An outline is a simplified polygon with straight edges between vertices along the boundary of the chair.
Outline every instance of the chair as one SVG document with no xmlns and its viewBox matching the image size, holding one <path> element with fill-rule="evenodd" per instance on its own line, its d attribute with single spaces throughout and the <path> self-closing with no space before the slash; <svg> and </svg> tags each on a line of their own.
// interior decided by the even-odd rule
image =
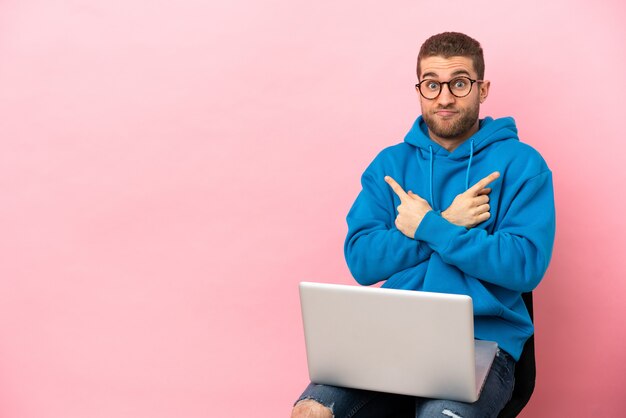
<svg viewBox="0 0 626 418">
<path fill-rule="evenodd" d="M 514 418 L 519 414 L 528 402 L 534 390 L 535 385 L 536 373 L 534 338 L 534 333 L 526 342 L 519 360 L 516 365 L 515 372 L 515 384 L 512 397 L 498 416 L 498 418 Z M 534 321 L 532 292 L 522 294 L 522 296 L 532 321 Z"/>
</svg>

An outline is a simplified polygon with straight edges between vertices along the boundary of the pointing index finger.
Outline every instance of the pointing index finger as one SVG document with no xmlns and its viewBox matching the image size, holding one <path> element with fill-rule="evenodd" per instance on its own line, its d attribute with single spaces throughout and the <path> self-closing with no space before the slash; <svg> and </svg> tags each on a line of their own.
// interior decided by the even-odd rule
<svg viewBox="0 0 626 418">
<path fill-rule="evenodd" d="M 476 194 L 478 193 L 482 190 L 489 184 L 498 178 L 499 178 L 500 174 L 498 171 L 492 173 L 480 180 L 475 184 L 467 190 Z"/>
<path fill-rule="evenodd" d="M 402 201 L 409 199 L 408 195 L 404 190 L 393 178 L 389 176 L 385 176 L 384 179 L 387 184 L 391 187 L 394 192 L 400 199 Z"/>
</svg>

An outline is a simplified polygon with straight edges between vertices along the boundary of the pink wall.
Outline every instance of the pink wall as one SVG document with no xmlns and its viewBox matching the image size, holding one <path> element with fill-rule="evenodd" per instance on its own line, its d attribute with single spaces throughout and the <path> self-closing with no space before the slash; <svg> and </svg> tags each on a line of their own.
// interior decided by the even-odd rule
<svg viewBox="0 0 626 418">
<path fill-rule="evenodd" d="M 445 30 L 462 30 L 483 42 L 492 89 L 482 114 L 516 116 L 523 139 L 541 151 L 554 171 L 559 229 L 553 261 L 544 283 L 536 291 L 538 381 L 535 395 L 523 417 L 620 416 L 626 407 L 624 398 L 626 347 L 626 256 L 624 136 L 625 7 L 621 1 L 592 2 L 567 0 L 510 2 L 398 1 L 384 7 L 372 1 L 296 2 L 286 0 L 209 2 L 4 0 L 0 5 L 0 189 L 0 416 L 17 418 L 150 417 L 285 417 L 307 379 L 297 291 L 299 280 L 352 282 L 343 260 L 344 217 L 358 190 L 360 173 L 381 148 L 400 141 L 419 111 L 413 68 L 418 47 L 427 36 Z"/>
</svg>

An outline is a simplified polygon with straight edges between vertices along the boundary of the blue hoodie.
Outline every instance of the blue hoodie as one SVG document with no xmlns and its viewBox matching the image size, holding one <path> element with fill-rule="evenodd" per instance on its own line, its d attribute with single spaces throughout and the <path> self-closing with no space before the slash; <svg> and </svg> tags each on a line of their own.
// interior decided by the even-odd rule
<svg viewBox="0 0 626 418">
<path fill-rule="evenodd" d="M 525 342 L 534 332 L 532 321 L 521 297 L 521 293 L 532 291 L 542 279 L 550 261 L 555 233 L 555 214 L 551 171 L 537 151 L 519 141 L 513 118 L 483 119 L 477 132 L 450 153 L 429 138 L 427 126 L 420 115 L 403 142 L 383 150 L 368 167 L 362 177 L 362 189 L 347 217 L 348 231 L 344 249 L 348 267 L 357 281 L 366 286 L 385 280 L 384 287 L 470 295 L 473 299 L 475 338 L 494 341 L 518 361 Z M 494 171 L 500 171 L 500 178 L 490 184 L 490 219 L 470 229 L 452 224 L 439 214 L 449 207 L 456 196 Z M 392 176 L 406 191 L 412 191 L 428 201 L 433 210 L 428 212 L 416 231 L 414 239 L 408 238 L 395 227 L 396 207 L 401 203 L 384 179 L 386 175 Z"/>
</svg>

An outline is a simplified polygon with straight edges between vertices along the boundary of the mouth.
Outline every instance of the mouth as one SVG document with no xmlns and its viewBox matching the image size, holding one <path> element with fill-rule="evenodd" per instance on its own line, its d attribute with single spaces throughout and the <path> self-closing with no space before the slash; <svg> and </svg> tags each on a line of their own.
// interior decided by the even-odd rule
<svg viewBox="0 0 626 418">
<path fill-rule="evenodd" d="M 447 109 L 441 109 L 436 111 L 435 112 L 436 115 L 444 118 L 451 117 L 457 114 L 459 112 Z"/>
</svg>

